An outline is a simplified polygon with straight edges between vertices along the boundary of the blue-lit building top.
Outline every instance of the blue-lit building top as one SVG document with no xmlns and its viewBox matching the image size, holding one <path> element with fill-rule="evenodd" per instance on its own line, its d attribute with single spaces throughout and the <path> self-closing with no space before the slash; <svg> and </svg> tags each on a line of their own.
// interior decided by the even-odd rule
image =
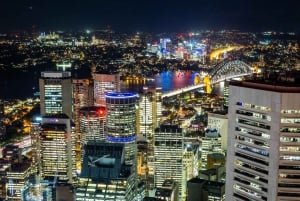
<svg viewBox="0 0 300 201">
<path fill-rule="evenodd" d="M 125 165 L 132 165 L 136 164 L 137 145 L 136 144 L 136 123 L 137 101 L 138 97 L 137 94 L 128 92 L 112 92 L 106 94 L 106 119 L 105 136 L 106 140 L 110 143 L 125 143 Z"/>
<path fill-rule="evenodd" d="M 107 109 L 106 118 L 106 128 L 105 133 L 106 139 L 110 142 L 123 142 L 123 143 L 135 141 L 136 139 L 136 114 L 137 94 L 133 93 L 125 92 L 112 92 L 106 94 L 106 105 Z"/>
</svg>

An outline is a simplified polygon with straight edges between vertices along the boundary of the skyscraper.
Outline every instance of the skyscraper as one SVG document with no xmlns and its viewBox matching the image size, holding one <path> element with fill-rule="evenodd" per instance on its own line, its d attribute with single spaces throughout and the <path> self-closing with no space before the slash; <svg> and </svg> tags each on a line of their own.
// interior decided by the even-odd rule
<svg viewBox="0 0 300 201">
<path fill-rule="evenodd" d="M 143 88 L 144 92 L 141 96 L 141 98 L 139 102 L 139 106 L 138 115 L 139 116 L 138 120 L 138 124 L 137 129 L 138 129 L 138 133 L 142 135 L 146 138 L 149 143 L 151 141 L 154 130 L 155 126 L 154 128 L 154 111 L 153 102 L 154 104 L 153 96 L 154 94 L 149 91 L 148 87 L 145 87 Z"/>
<path fill-rule="evenodd" d="M 205 170 L 206 168 L 207 170 L 207 155 L 213 153 L 222 153 L 221 144 L 221 137 L 218 131 L 217 130 L 213 130 L 207 129 L 205 133 L 205 137 L 202 137 L 201 140 L 201 150 L 202 148 L 201 155 L 201 169 Z"/>
<path fill-rule="evenodd" d="M 73 95 L 74 99 L 73 106 L 73 117 L 75 125 L 76 151 L 76 165 L 77 169 L 80 169 L 81 159 L 81 148 L 80 123 L 80 108 L 90 106 L 94 105 L 93 104 L 93 86 L 92 82 L 88 79 L 74 79 L 72 80 L 73 86 Z"/>
<path fill-rule="evenodd" d="M 120 90 L 120 75 L 118 74 L 106 74 L 96 73 L 94 77 L 94 104 L 97 106 L 105 106 L 105 94 L 109 92 L 121 91 Z"/>
<path fill-rule="evenodd" d="M 9 181 L 6 183 L 7 189 L 6 201 L 7 200 L 21 200 L 21 190 L 28 181 L 31 173 L 32 173 L 32 167 L 28 161 L 23 161 L 22 163 L 14 164 L 10 167 L 10 170 L 6 172 L 7 181 Z"/>
<path fill-rule="evenodd" d="M 104 131 L 105 127 L 105 108 L 103 107 L 92 106 L 88 107 L 84 107 L 80 109 L 80 133 L 81 145 L 80 143 L 81 151 L 81 156 L 85 155 L 84 154 L 84 147 L 87 142 L 92 141 L 105 141 Z"/>
<path fill-rule="evenodd" d="M 41 124 L 42 118 L 39 116 L 35 116 L 31 122 L 30 129 L 31 145 L 32 162 L 32 166 L 35 166 L 36 170 L 36 172 L 41 172 L 41 140 L 40 136 L 41 132 Z"/>
<path fill-rule="evenodd" d="M 161 187 L 163 183 L 166 179 L 170 179 L 174 180 L 177 184 L 179 188 L 180 199 L 183 192 L 181 192 L 182 188 L 182 182 L 183 176 L 182 178 L 183 164 L 183 136 L 182 129 L 177 126 L 161 126 L 155 130 L 155 138 L 154 136 L 155 142 L 154 153 L 155 163 L 154 161 L 155 167 L 155 187 Z"/>
<path fill-rule="evenodd" d="M 125 143 L 125 164 L 136 165 L 137 150 L 136 137 L 136 133 L 137 99 L 137 94 L 124 92 L 112 92 L 106 94 L 106 119 L 105 136 L 107 141 L 111 143 Z"/>
<path fill-rule="evenodd" d="M 72 118 L 72 89 L 71 72 L 42 72 L 39 80 L 40 98 L 40 107 L 41 115 L 50 114 L 64 113 L 70 118 Z"/>
<path fill-rule="evenodd" d="M 52 115 L 43 116 L 41 124 L 41 132 L 40 136 L 41 146 L 40 145 L 41 158 L 40 162 L 42 171 L 41 172 L 43 178 L 56 182 L 56 181 L 60 181 L 72 184 L 75 173 L 75 142 L 74 129 L 68 116 L 64 114 L 54 114 Z"/>
<path fill-rule="evenodd" d="M 155 90 L 155 101 L 156 105 L 155 110 L 156 113 L 155 118 L 156 125 L 155 126 L 156 128 L 160 126 L 162 115 L 162 89 L 161 87 L 157 87 Z"/>
<path fill-rule="evenodd" d="M 84 107 L 80 109 L 80 124 L 81 140 L 83 144 L 85 144 L 89 141 L 104 141 L 105 139 L 104 133 L 105 121 L 105 114 L 106 112 L 105 107 L 91 106 L 89 107 Z"/>
<path fill-rule="evenodd" d="M 230 201 L 235 200 L 266 200 L 270 201 L 285 200 L 298 200 L 300 196 L 300 182 L 299 178 L 300 172 L 300 148 L 300 85 L 291 78 L 289 83 L 281 81 L 280 77 L 270 82 L 260 80 L 239 82 L 231 82 L 229 88 L 229 120 L 228 145 L 226 175 L 226 200 Z"/>
<path fill-rule="evenodd" d="M 133 165 L 125 165 L 124 157 L 125 151 L 123 143 L 109 143 L 93 141 L 89 141 L 84 147 L 85 151 L 84 153 L 82 169 L 79 179 L 78 186 L 76 190 L 76 201 L 82 200 L 83 201 L 87 200 L 104 201 L 112 201 L 116 200 L 121 201 L 131 201 L 135 200 L 136 193 L 135 184 L 135 174 Z"/>
<path fill-rule="evenodd" d="M 139 101 L 138 120 L 137 129 L 137 133 L 138 133 L 144 136 L 147 140 L 149 146 L 153 148 L 153 137 L 155 128 L 159 127 L 160 119 L 161 121 L 162 111 L 162 107 L 161 88 L 151 89 L 147 88 L 149 87 L 144 87 L 143 89 L 143 93 Z"/>
</svg>

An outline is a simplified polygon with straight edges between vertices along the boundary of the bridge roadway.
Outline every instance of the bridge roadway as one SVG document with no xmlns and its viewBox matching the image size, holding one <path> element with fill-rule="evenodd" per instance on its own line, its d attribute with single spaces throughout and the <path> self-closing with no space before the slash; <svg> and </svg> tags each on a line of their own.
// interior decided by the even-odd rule
<svg viewBox="0 0 300 201">
<path fill-rule="evenodd" d="M 205 87 L 205 84 L 201 83 L 203 84 L 193 85 L 189 86 L 175 90 L 162 94 L 162 98 L 174 96 L 179 95 L 179 94 L 195 90 L 200 88 Z M 230 76 L 221 77 L 220 79 L 216 79 L 218 80 L 212 82 L 211 85 L 215 84 L 219 82 L 225 81 L 226 79 L 230 79 L 234 78 L 241 77 L 252 74 L 252 72 L 248 73 L 246 73 L 234 75 L 228 75 Z"/>
</svg>

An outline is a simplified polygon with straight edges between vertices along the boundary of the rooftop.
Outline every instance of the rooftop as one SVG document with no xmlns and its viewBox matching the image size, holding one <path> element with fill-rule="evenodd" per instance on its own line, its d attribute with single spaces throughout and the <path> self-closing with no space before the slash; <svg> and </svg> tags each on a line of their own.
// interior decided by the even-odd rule
<svg viewBox="0 0 300 201">
<path fill-rule="evenodd" d="M 229 85 L 249 88 L 258 89 L 277 92 L 288 93 L 299 93 L 300 91 L 300 71 L 293 71 L 289 72 L 285 72 L 281 73 L 275 72 L 270 73 L 262 79 L 261 77 L 257 78 L 250 79 L 243 81 L 230 81 Z"/>
<path fill-rule="evenodd" d="M 225 185 L 224 183 L 220 182 L 212 181 L 208 181 L 203 179 L 197 178 L 193 178 L 191 179 L 187 182 L 192 183 L 199 183 L 199 184 L 203 183 L 201 184 L 205 183 L 205 186 L 207 187 L 211 186 L 210 187 L 214 186 L 212 187 L 220 187 Z"/>
<path fill-rule="evenodd" d="M 64 119 L 68 119 L 69 118 L 66 114 L 62 113 L 59 113 L 55 114 L 47 114 L 42 117 L 43 118 L 53 118 Z"/>
<path fill-rule="evenodd" d="M 216 159 L 224 159 L 225 157 L 226 156 L 222 153 L 211 153 L 207 155 L 210 157 Z"/>
<path fill-rule="evenodd" d="M 160 127 L 155 129 L 155 131 L 156 133 L 161 132 L 165 132 L 176 133 L 180 133 L 182 132 L 182 128 L 181 128 L 177 125 L 161 125 Z"/>
<path fill-rule="evenodd" d="M 28 162 L 23 162 L 25 163 L 21 163 L 13 164 L 11 167 L 11 171 L 9 172 L 24 172 L 30 168 L 31 164 Z"/>
</svg>

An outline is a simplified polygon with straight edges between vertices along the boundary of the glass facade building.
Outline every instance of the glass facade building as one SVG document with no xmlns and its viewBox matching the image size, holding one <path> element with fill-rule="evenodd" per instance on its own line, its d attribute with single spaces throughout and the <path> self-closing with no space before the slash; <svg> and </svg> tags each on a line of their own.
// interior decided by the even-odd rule
<svg viewBox="0 0 300 201">
<path fill-rule="evenodd" d="M 80 109 L 80 127 L 81 139 L 82 145 L 86 144 L 89 141 L 101 140 L 104 141 L 105 139 L 104 133 L 105 121 L 105 115 L 106 111 L 105 107 L 102 107 L 92 106 L 90 107 L 84 107 Z"/>
<path fill-rule="evenodd" d="M 106 118 L 105 137 L 108 142 L 113 143 L 125 143 L 125 164 L 131 165 L 136 164 L 137 151 L 136 138 L 136 127 L 137 105 L 137 94 L 133 93 L 112 92 L 106 94 Z"/>
<path fill-rule="evenodd" d="M 71 123 L 70 119 L 64 114 L 58 114 L 56 115 L 51 115 L 43 116 L 41 126 L 40 142 L 41 162 L 40 160 L 42 172 L 41 173 L 42 178 L 56 182 L 60 181 L 72 184 L 75 173 L 75 143 L 74 128 Z"/>
<path fill-rule="evenodd" d="M 84 145 L 88 143 L 86 142 L 93 141 L 105 141 L 104 131 L 105 125 L 105 107 L 92 106 L 88 107 L 84 107 L 80 109 L 80 137 L 81 141 L 80 145 L 81 149 L 81 154 L 82 158 L 84 154 Z"/>
<path fill-rule="evenodd" d="M 71 72 L 42 72 L 39 80 L 40 98 L 40 107 L 41 115 L 50 114 L 64 113 L 71 119 L 73 114 L 72 109 L 72 89 Z"/>
<path fill-rule="evenodd" d="M 155 173 L 154 178 L 156 187 L 161 187 L 165 180 L 169 179 L 174 180 L 177 184 L 179 188 L 179 198 L 181 198 L 182 192 L 181 193 L 182 187 L 182 182 L 183 176 L 182 178 L 183 166 L 183 152 L 184 148 L 183 137 L 182 129 L 177 126 L 161 126 L 155 130 L 155 134 L 154 161 Z"/>
<path fill-rule="evenodd" d="M 76 146 L 76 169 L 80 169 L 81 163 L 81 148 L 80 123 L 80 108 L 90 106 L 94 105 L 93 104 L 93 83 L 88 79 L 74 79 L 72 80 L 73 88 L 73 117 L 75 125 Z"/>
<path fill-rule="evenodd" d="M 123 143 L 110 143 L 90 141 L 84 146 L 85 152 L 83 159 L 82 171 L 79 177 L 79 181 L 78 186 L 76 189 L 76 200 L 79 201 L 93 200 L 98 201 L 134 201 L 136 196 L 135 181 L 135 174 L 134 169 L 132 165 L 125 165 L 124 158 L 125 151 Z"/>
<path fill-rule="evenodd" d="M 110 92 L 119 91 L 120 91 L 120 75 L 118 74 L 106 74 L 96 73 L 94 77 L 94 104 L 97 106 L 105 106 L 106 99 L 105 94 Z"/>
</svg>

